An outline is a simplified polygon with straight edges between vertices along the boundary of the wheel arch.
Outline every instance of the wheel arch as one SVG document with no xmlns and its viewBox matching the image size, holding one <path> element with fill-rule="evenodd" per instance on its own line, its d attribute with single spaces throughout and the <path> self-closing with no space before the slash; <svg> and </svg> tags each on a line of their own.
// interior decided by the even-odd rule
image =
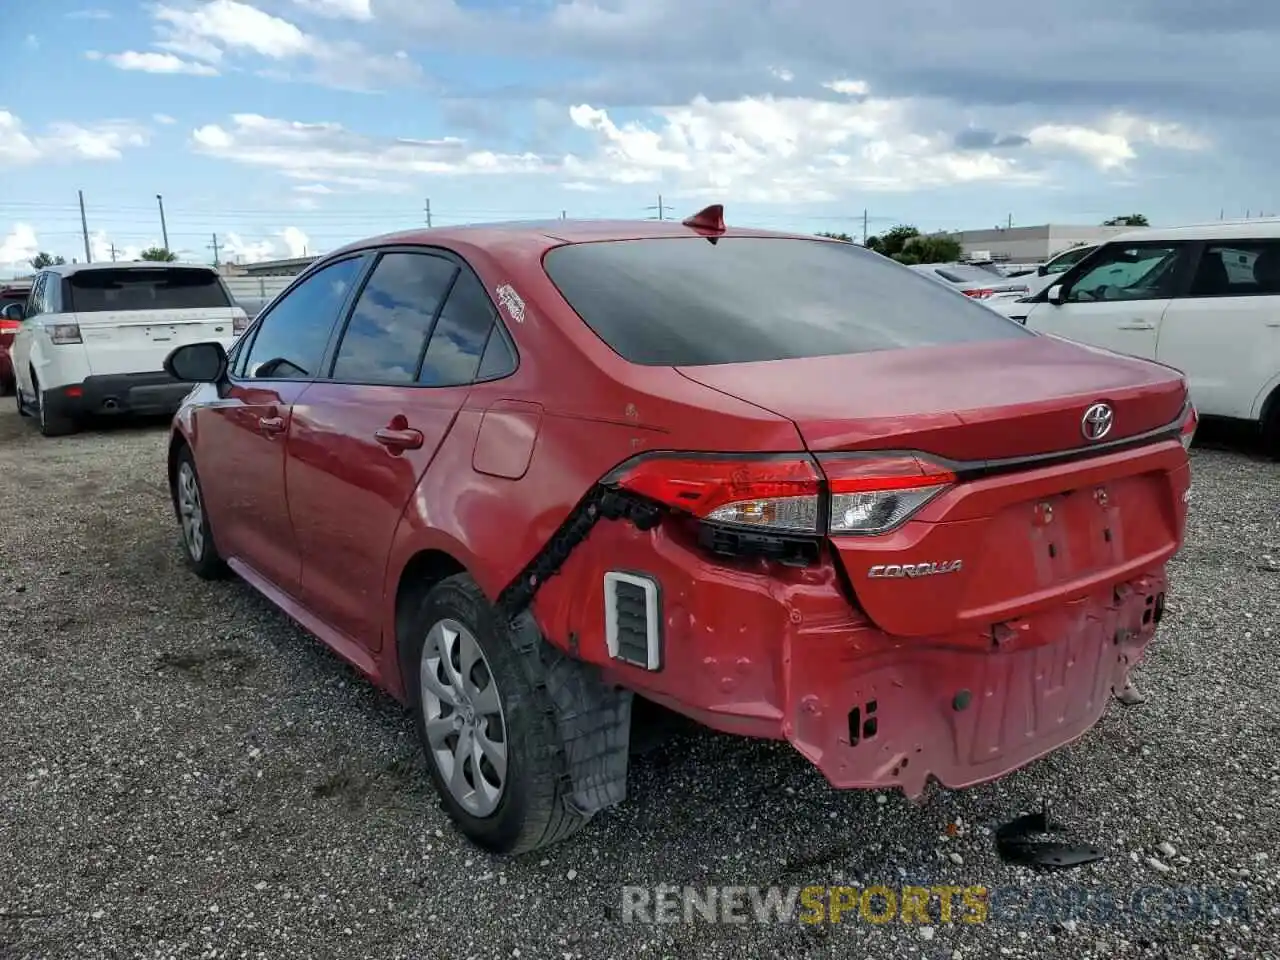
<svg viewBox="0 0 1280 960">
<path fill-rule="evenodd" d="M 408 645 L 401 641 L 407 632 L 413 604 L 439 583 L 450 576 L 468 572 L 466 565 L 450 551 L 436 547 L 424 547 L 411 555 L 400 569 L 395 581 L 392 629 L 390 640 L 393 656 L 386 658 L 394 664 L 394 676 L 388 675 L 384 664 L 384 679 L 393 694 L 405 703 L 408 699 L 408 688 L 404 678 L 413 667 L 408 661 Z"/>
</svg>

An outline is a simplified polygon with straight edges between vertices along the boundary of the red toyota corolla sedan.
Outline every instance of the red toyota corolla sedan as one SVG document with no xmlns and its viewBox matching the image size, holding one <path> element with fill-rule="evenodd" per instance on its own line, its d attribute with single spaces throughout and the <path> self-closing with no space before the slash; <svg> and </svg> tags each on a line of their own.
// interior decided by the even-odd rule
<svg viewBox="0 0 1280 960">
<path fill-rule="evenodd" d="M 725 227 L 719 206 L 682 222 L 549 222 L 411 231 L 354 244 L 317 262 L 264 310 L 227 356 L 218 344 L 187 344 L 169 356 L 169 373 L 197 385 L 174 420 L 168 470 L 188 561 L 198 576 L 237 573 L 414 712 L 435 786 L 464 834 L 491 851 L 522 852 L 560 839 L 624 795 L 634 693 L 724 732 L 790 741 L 837 788 L 898 788 L 918 798 L 931 778 L 956 789 L 998 777 L 1082 735 L 1124 687 L 1165 611 L 1165 565 L 1182 542 L 1190 484 L 1187 449 L 1197 421 L 1182 376 L 1169 368 L 1037 334 L 889 260 L 846 242 Z"/>
</svg>

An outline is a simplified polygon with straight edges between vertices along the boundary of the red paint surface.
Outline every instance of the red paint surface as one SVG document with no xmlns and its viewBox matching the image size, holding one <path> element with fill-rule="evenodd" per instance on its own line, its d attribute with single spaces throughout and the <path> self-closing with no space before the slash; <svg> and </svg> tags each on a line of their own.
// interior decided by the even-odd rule
<svg viewBox="0 0 1280 960">
<path fill-rule="evenodd" d="M 1174 422 L 1187 396 L 1175 371 L 1050 339 L 684 370 L 629 365 L 604 345 L 566 305 L 541 268 L 542 254 L 562 241 L 528 227 L 409 232 L 369 242 L 445 246 L 470 262 L 490 292 L 510 282 L 526 306 L 522 323 L 501 312 L 521 357 L 517 372 L 496 382 L 446 389 L 287 382 L 200 388 L 175 419 L 175 429 L 195 450 L 218 547 L 250 582 L 387 690 L 404 696 L 396 649 L 396 598 L 408 565 L 428 552 L 452 558 L 494 598 L 540 550 L 584 493 L 619 464 L 641 452 L 660 450 L 747 453 L 911 449 L 968 462 L 1080 447 L 1080 417 L 1088 404 L 1107 399 L 1115 408 L 1118 438 Z M 620 522 L 602 522 L 538 594 L 533 610 L 548 640 L 604 667 L 612 679 L 722 730 L 790 740 L 838 787 L 898 785 L 916 794 L 930 773 L 957 787 L 1000 775 L 1080 735 L 1095 722 L 1154 633 L 1153 604 L 1164 588 L 1164 564 L 1183 542 L 1189 469 L 1183 446 L 1171 439 L 1132 450 L 958 483 L 893 534 L 830 539 L 819 563 L 804 569 L 714 557 L 700 549 L 687 522 L 675 518 L 646 533 Z M 609 660 L 605 649 L 602 575 L 612 568 L 646 571 L 661 580 L 664 601 L 665 667 L 655 674 Z M 546 228 L 569 241 L 694 233 L 677 223 L 591 223 Z M 872 564 L 957 561 L 962 572 L 919 579 L 867 579 Z M 849 710 L 876 701 L 877 733 L 855 745 L 849 742 Z M 418 448 L 390 449 L 376 438 L 381 429 L 421 431 Z M 283 432 L 264 435 L 262 420 L 283 421 Z M 952 703 L 966 689 L 972 700 L 963 711 Z"/>
</svg>

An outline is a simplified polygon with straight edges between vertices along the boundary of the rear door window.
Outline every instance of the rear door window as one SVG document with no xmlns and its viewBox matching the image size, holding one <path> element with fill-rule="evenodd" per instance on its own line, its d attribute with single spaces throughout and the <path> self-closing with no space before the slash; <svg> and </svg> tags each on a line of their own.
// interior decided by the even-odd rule
<svg viewBox="0 0 1280 960">
<path fill-rule="evenodd" d="M 1280 294 L 1280 240 L 1234 240 L 1230 241 L 1206 243 L 1195 271 L 1187 296 L 1194 297 L 1250 296 L 1268 296 Z"/>
<path fill-rule="evenodd" d="M 233 304 L 218 275 L 212 269 L 160 267 L 154 268 L 98 269 L 77 271 L 69 277 L 70 298 L 69 312 L 83 313 L 119 311 L 230 308 Z"/>
<path fill-rule="evenodd" d="M 991 341 L 1035 336 L 1021 325 L 927 277 L 853 244 L 789 238 L 724 237 L 711 240 L 695 237 L 612 241 L 565 245 L 551 250 L 543 260 L 548 275 L 581 318 L 607 345 L 630 362 L 648 365 L 701 365 L 848 354 L 977 341 Z"/>
</svg>

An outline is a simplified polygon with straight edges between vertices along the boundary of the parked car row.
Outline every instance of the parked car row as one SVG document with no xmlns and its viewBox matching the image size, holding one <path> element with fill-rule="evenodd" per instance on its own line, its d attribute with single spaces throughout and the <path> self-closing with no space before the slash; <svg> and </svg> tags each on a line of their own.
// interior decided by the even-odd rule
<svg viewBox="0 0 1280 960">
<path fill-rule="evenodd" d="M 1172 366 L 1186 374 L 1194 402 L 1202 415 L 1249 422 L 1261 431 L 1268 448 L 1280 457 L 1280 219 L 1165 229 L 1149 228 L 1121 235 L 1083 252 L 1063 272 L 1049 275 L 1045 288 L 1026 298 L 991 303 L 992 308 L 1034 330 Z"/>
<path fill-rule="evenodd" d="M 1005 278 L 997 271 L 966 263 L 953 262 L 943 263 L 910 265 L 910 269 L 951 286 L 968 297 L 983 300 L 1017 299 L 1030 293 L 1030 286 L 1024 281 Z"/>
<path fill-rule="evenodd" d="M 637 694 L 723 732 L 789 741 L 838 788 L 897 788 L 917 797 L 932 778 L 956 789 L 996 778 L 1076 738 L 1096 722 L 1151 640 L 1164 613 L 1165 564 L 1183 542 L 1190 481 L 1187 449 L 1197 421 L 1184 378 L 1171 368 L 1043 336 L 884 257 L 840 241 L 727 227 L 718 205 L 681 222 L 505 224 L 405 232 L 358 242 L 318 260 L 235 341 L 188 342 L 168 354 L 166 371 L 192 388 L 174 419 L 167 470 L 187 563 L 201 578 L 235 572 L 414 712 L 431 779 L 464 835 L 490 850 L 515 853 L 558 841 L 625 796 L 631 707 Z M 1046 662 L 1069 666 L 1041 682 Z"/>
</svg>

